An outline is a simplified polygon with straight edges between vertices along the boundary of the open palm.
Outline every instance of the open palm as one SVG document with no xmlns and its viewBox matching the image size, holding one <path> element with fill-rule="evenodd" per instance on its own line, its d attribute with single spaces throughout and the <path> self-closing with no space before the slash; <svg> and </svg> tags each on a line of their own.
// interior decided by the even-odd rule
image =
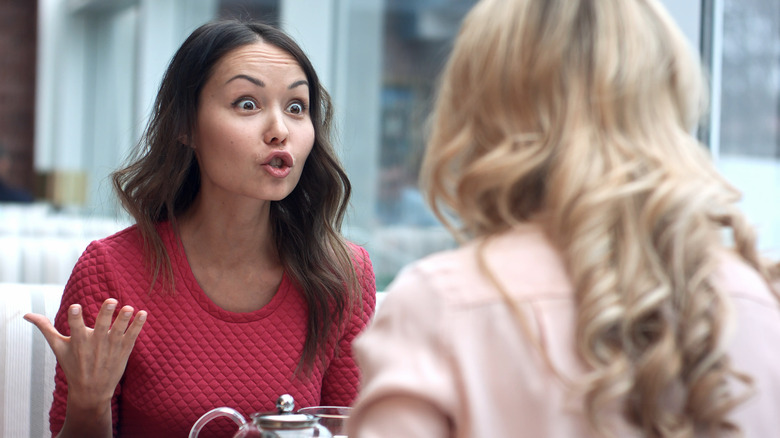
<svg viewBox="0 0 780 438">
<path fill-rule="evenodd" d="M 116 299 L 110 298 L 103 303 L 96 319 L 94 330 L 86 326 L 83 319 L 83 313 L 80 305 L 74 304 L 68 308 L 68 323 L 71 331 L 70 336 L 63 336 L 44 315 L 36 314 L 26 314 L 24 318 L 34 324 L 41 332 L 52 349 L 67 379 L 69 404 L 76 403 L 83 409 L 97 409 L 109 402 L 125 370 L 130 353 L 146 319 L 146 311 L 140 311 L 133 317 L 134 309 L 129 306 L 122 307 L 112 325 L 113 314 L 118 304 Z"/>
</svg>

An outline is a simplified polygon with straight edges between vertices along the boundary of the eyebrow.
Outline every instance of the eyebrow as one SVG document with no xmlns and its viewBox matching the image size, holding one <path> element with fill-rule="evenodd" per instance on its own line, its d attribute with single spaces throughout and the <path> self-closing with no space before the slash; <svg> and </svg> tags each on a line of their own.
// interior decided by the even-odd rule
<svg viewBox="0 0 780 438">
<path fill-rule="evenodd" d="M 261 87 L 265 87 L 265 83 L 262 81 L 256 78 L 243 74 L 239 74 L 229 79 L 229 80 L 225 82 L 226 84 L 234 80 L 239 79 L 244 79 L 256 85 Z"/>
<path fill-rule="evenodd" d="M 225 82 L 226 84 L 234 80 L 239 79 L 244 79 L 260 87 L 265 87 L 265 83 L 259 79 L 243 74 L 238 74 Z M 288 89 L 292 89 L 304 85 L 308 87 L 309 85 L 308 81 L 304 80 L 300 80 L 295 82 L 288 86 Z"/>
<path fill-rule="evenodd" d="M 309 83 L 305 80 L 300 80 L 291 84 L 288 88 L 288 89 L 292 89 L 296 87 L 304 85 L 308 87 L 309 85 Z"/>
</svg>

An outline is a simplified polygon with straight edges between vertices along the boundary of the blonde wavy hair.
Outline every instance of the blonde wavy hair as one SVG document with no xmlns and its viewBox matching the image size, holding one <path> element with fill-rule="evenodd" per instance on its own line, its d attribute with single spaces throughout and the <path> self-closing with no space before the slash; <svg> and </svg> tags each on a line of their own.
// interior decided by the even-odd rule
<svg viewBox="0 0 780 438">
<path fill-rule="evenodd" d="M 461 239 L 488 238 L 530 220 L 538 221 L 561 252 L 575 289 L 577 306 L 576 337 L 578 352 L 591 371 L 585 383 L 584 411 L 596 434 L 611 434 L 602 412 L 607 406 L 621 402 L 624 418 L 650 437 L 688 437 L 700 432 L 740 431 L 726 416 L 750 391 L 735 394 L 728 384 L 736 379 L 750 386 L 752 381 L 732 368 L 727 352 L 729 300 L 711 281 L 726 230 L 737 254 L 769 280 L 769 271 L 757 253 L 753 232 L 735 205 L 741 195 L 716 172 L 705 149 L 691 133 L 706 105 L 706 88 L 701 66 L 683 35 L 657 0 L 481 0 L 466 17 L 445 70 L 431 122 L 432 131 L 422 168 L 421 184 L 437 216 Z M 493 282 L 506 293 L 494 275 Z"/>
</svg>

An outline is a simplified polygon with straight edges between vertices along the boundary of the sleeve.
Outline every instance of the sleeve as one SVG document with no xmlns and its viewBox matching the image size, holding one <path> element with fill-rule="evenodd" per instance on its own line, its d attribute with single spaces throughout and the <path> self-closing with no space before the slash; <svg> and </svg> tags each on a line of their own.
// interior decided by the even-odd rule
<svg viewBox="0 0 780 438">
<path fill-rule="evenodd" d="M 104 301 L 109 298 L 115 298 L 122 302 L 117 290 L 111 271 L 111 262 L 100 242 L 95 241 L 88 246 L 77 262 L 65 287 L 59 310 L 56 315 L 54 325 L 59 332 L 66 336 L 70 336 L 70 329 L 67 322 L 67 311 L 70 305 L 79 303 L 82 307 L 85 326 L 94 327 L 96 317 Z M 64 423 L 67 404 L 67 380 L 61 367 L 57 363 L 55 375 L 55 385 L 53 401 L 50 411 L 50 428 L 53 437 L 58 434 Z M 118 385 L 112 400 L 113 435 L 117 437 L 118 397 L 122 389 Z"/>
<path fill-rule="evenodd" d="M 360 372 L 352 353 L 352 342 L 366 327 L 373 316 L 376 302 L 376 286 L 372 263 L 366 250 L 360 247 L 352 246 L 355 253 L 355 265 L 358 271 L 358 282 L 361 290 L 362 306 L 355 308 L 350 318 L 347 322 L 339 340 L 337 356 L 332 360 L 324 375 L 321 394 L 321 405 L 332 406 L 351 406 L 359 390 Z"/>
<path fill-rule="evenodd" d="M 374 321 L 353 345 L 356 358 L 362 372 L 362 390 L 348 421 L 348 435 L 369 438 L 389 437 L 428 438 L 450 437 L 455 409 L 453 405 L 457 399 L 454 368 L 443 325 L 446 318 L 444 303 L 427 283 L 425 274 L 411 266 L 402 271 L 388 289 L 386 298 Z"/>
</svg>

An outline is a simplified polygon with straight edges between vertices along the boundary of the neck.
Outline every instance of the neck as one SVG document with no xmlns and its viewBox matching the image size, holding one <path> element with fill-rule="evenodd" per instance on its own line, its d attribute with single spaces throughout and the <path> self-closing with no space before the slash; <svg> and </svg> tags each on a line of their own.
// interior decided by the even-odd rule
<svg viewBox="0 0 780 438">
<path fill-rule="evenodd" d="M 189 258 L 196 258 L 213 266 L 235 267 L 250 264 L 254 266 L 275 266 L 279 263 L 270 220 L 270 202 L 255 203 L 239 208 L 223 204 L 218 206 L 204 207 L 205 203 L 197 201 L 178 221 L 182 241 Z"/>
<path fill-rule="evenodd" d="M 270 220 L 270 202 L 255 202 L 241 208 L 232 208 L 226 203 L 211 203 L 211 208 L 201 208 L 203 204 L 196 202 L 187 214 L 179 219 L 179 232 L 192 273 L 206 295 L 218 306 L 228 311 L 243 312 L 257 310 L 270 302 L 280 286 L 284 270 L 274 242 Z"/>
</svg>

